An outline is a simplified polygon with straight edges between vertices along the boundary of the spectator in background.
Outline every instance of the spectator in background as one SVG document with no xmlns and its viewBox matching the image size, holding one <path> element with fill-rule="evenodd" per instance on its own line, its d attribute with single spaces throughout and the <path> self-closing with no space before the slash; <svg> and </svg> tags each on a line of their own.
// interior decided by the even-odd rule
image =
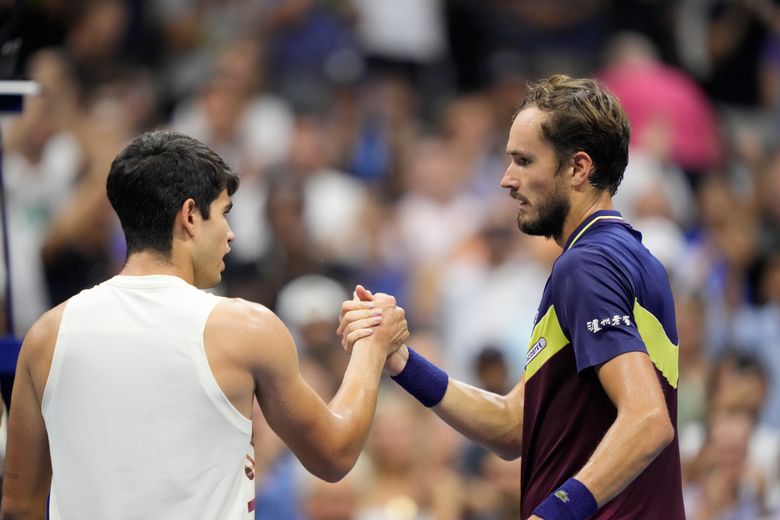
<svg viewBox="0 0 780 520">
<path fill-rule="evenodd" d="M 466 500 L 467 508 L 463 520 L 515 520 L 520 517 L 520 460 L 508 461 L 502 459 L 495 453 L 482 449 L 478 461 L 478 465 L 475 474 L 469 475 L 466 490 Z"/>
<path fill-rule="evenodd" d="M 147 95 L 149 86 L 142 75 L 134 76 L 128 72 L 94 86 L 85 103 L 78 124 L 80 141 L 85 154 L 84 168 L 68 202 L 55 217 L 43 248 L 43 255 L 52 303 L 62 302 L 82 289 L 89 287 L 120 269 L 125 255 L 124 242 L 119 234 L 119 225 L 106 198 L 105 183 L 113 158 L 132 137 L 144 131 L 154 113 L 154 99 Z"/>
<path fill-rule="evenodd" d="M 496 194 L 495 183 L 495 173 L 503 168 L 505 159 L 499 136 L 500 125 L 498 124 L 489 99 L 485 95 L 474 94 L 454 98 L 443 110 L 440 119 L 440 132 L 459 162 L 467 169 L 470 181 L 469 190 L 479 197 L 488 199 Z"/>
<path fill-rule="evenodd" d="M 444 13 L 445 0 L 349 0 L 355 15 L 355 35 L 366 61 L 367 74 L 372 77 L 394 76 L 407 82 L 422 100 L 417 113 L 426 119 L 432 118 L 443 96 L 451 87 L 445 65 L 447 46 Z"/>
<path fill-rule="evenodd" d="M 459 476 L 449 467 L 431 455 L 433 450 L 440 450 L 442 428 L 433 428 L 430 419 L 419 415 L 412 400 L 396 391 L 384 392 L 382 398 L 378 403 L 376 419 L 367 442 L 363 492 L 356 520 L 392 520 L 400 518 L 411 520 L 421 520 L 432 518 L 443 520 L 457 520 L 461 518 L 462 500 Z"/>
<path fill-rule="evenodd" d="M 79 86 L 64 54 L 51 50 L 44 50 L 35 54 L 29 64 L 29 77 L 41 84 L 42 94 L 26 99 L 23 113 L 17 118 L 3 122 L 3 171 L 6 193 L 10 266 L 15 297 L 12 306 L 15 318 L 14 326 L 17 333 L 23 334 L 51 304 L 41 251 L 56 216 L 67 205 L 85 160 L 85 152 L 78 137 L 76 126 L 80 123 Z"/>
<path fill-rule="evenodd" d="M 648 141 L 656 137 L 654 133 L 661 132 L 668 141 L 668 155 L 658 158 L 678 166 L 692 176 L 700 175 L 719 165 L 722 157 L 716 115 L 705 94 L 687 74 L 662 62 L 651 42 L 638 34 L 627 33 L 615 37 L 609 45 L 606 65 L 598 74 L 608 89 L 619 98 L 631 123 L 632 131 L 632 146 L 640 149 L 649 147 Z"/>
<path fill-rule="evenodd" d="M 105 81 L 123 60 L 119 57 L 126 57 L 128 53 L 126 47 L 130 18 L 129 5 L 121 0 L 93 0 L 95 1 L 71 2 L 69 7 L 70 17 L 68 30 L 65 36 L 64 43 L 70 57 L 75 65 L 78 76 L 87 91 Z"/>
<path fill-rule="evenodd" d="M 470 183 L 469 172 L 458 160 L 454 150 L 449 143 L 438 138 L 430 138 L 419 141 L 411 152 L 404 172 L 406 192 L 398 203 L 398 215 L 401 235 L 409 265 L 432 266 L 450 257 L 463 242 L 479 229 L 485 207 L 467 190 Z"/>
<path fill-rule="evenodd" d="M 300 114 L 296 117 L 289 152 L 285 161 L 268 170 L 269 178 L 274 182 L 278 179 L 290 177 L 300 184 L 303 198 L 302 217 L 311 245 L 317 253 L 317 259 L 324 269 L 340 270 L 353 265 L 354 251 L 360 241 L 356 235 L 359 224 L 358 218 L 367 200 L 367 188 L 358 180 L 335 167 L 336 157 L 336 142 L 330 127 L 331 123 L 324 114 Z"/>
<path fill-rule="evenodd" d="M 701 450 L 689 467 L 685 486 L 686 510 L 691 520 L 729 520 L 766 518 L 767 512 L 765 504 L 766 482 L 761 470 L 748 463 L 747 454 L 755 417 L 745 410 L 715 409 L 710 412 L 707 436 Z"/>
<path fill-rule="evenodd" d="M 780 199 L 780 148 L 772 154 L 767 163 L 766 168 L 759 172 L 756 189 L 756 193 L 759 215 L 763 224 L 761 242 L 765 249 L 775 249 L 780 248 L 780 204 L 777 203 Z"/>
<path fill-rule="evenodd" d="M 338 326 L 338 314 L 341 302 L 347 299 L 348 294 L 340 284 L 334 280 L 321 275 L 309 274 L 295 279 L 286 284 L 280 292 L 276 304 L 276 310 L 281 318 L 289 327 L 298 347 L 302 368 L 306 373 L 318 372 L 317 379 L 322 382 L 321 389 L 326 399 L 334 395 L 348 362 L 348 357 L 339 347 L 339 341 L 334 332 Z"/>
<path fill-rule="evenodd" d="M 409 304 L 416 323 L 425 327 L 434 326 L 442 273 L 441 265 L 451 259 L 461 246 L 477 232 L 483 219 L 484 207 L 476 197 L 469 192 L 469 171 L 459 162 L 450 145 L 439 138 L 428 138 L 418 142 L 411 151 L 403 173 L 406 191 L 397 203 L 398 226 L 405 265 L 410 274 Z"/>
<path fill-rule="evenodd" d="M 363 479 L 363 472 L 359 461 L 358 466 L 343 479 L 336 483 L 329 483 L 305 473 L 301 474 L 299 489 L 301 507 L 303 511 L 302 520 L 356 520 L 363 489 L 365 483 Z M 288 517 L 283 517 L 287 520 L 293 520 Z"/>
<path fill-rule="evenodd" d="M 729 351 L 715 363 L 707 387 L 707 415 L 698 432 L 692 427 L 680 433 L 688 438 L 682 442 L 690 448 L 693 436 L 700 436 L 698 452 L 683 453 L 686 503 L 686 509 L 692 518 L 763 518 L 769 511 L 768 496 L 774 491 L 778 448 L 776 440 L 757 427 L 757 421 L 766 398 L 767 375 L 756 358 Z"/>
<path fill-rule="evenodd" d="M 698 427 L 705 419 L 707 407 L 706 396 L 707 380 L 710 374 L 711 363 L 707 355 L 704 336 L 705 332 L 703 311 L 704 305 L 700 297 L 693 295 L 686 297 L 677 297 L 676 302 L 676 309 L 679 343 L 680 377 L 679 381 L 678 424 L 681 439 L 685 439 L 685 431 L 688 426 Z M 686 452 L 686 446 L 681 444 L 681 451 Z"/>
<path fill-rule="evenodd" d="M 219 48 L 205 77 L 198 82 L 201 86 L 200 91 L 190 98 L 185 98 L 176 106 L 172 116 L 172 125 L 175 129 L 190 134 L 219 149 L 242 173 L 242 185 L 246 178 L 258 175 L 266 166 L 282 162 L 288 154 L 293 127 L 293 116 L 286 101 L 265 91 L 265 49 L 252 38 L 245 37 L 226 42 Z"/>
<path fill-rule="evenodd" d="M 221 46 L 236 40 L 262 34 L 266 23 L 266 3 L 252 0 L 232 0 L 228 2 L 220 2 L 212 0 L 200 0 L 184 2 L 176 0 L 160 0 L 148 3 L 148 18 L 145 24 L 153 26 L 160 36 L 161 43 L 157 51 L 157 70 L 161 102 L 168 108 L 182 100 L 196 94 L 198 88 L 209 74 L 215 54 Z"/>
<path fill-rule="evenodd" d="M 407 306 L 410 273 L 408 264 L 402 249 L 397 216 L 397 209 L 388 196 L 377 190 L 369 192 L 368 199 L 358 220 L 360 226 L 356 234 L 361 238 L 355 246 L 355 260 L 359 259 L 357 268 L 351 275 L 355 281 L 360 280 L 367 286 L 377 291 L 395 295 L 400 306 Z"/>
<path fill-rule="evenodd" d="M 302 275 L 321 272 L 322 266 L 318 265 L 316 260 L 319 256 L 310 239 L 310 233 L 306 228 L 303 217 L 304 207 L 303 189 L 298 179 L 281 177 L 269 180 L 268 188 L 268 198 L 264 201 L 256 201 L 264 211 L 255 218 L 268 224 L 269 236 L 268 249 L 257 259 L 244 260 L 240 257 L 234 260 L 226 259 L 234 268 L 232 273 L 226 272 L 225 281 L 225 288 L 230 294 L 249 298 L 275 309 L 278 292 L 288 282 Z M 262 238 L 254 235 L 257 240 Z"/>
<path fill-rule="evenodd" d="M 526 72 L 534 78 L 557 72 L 579 75 L 590 73 L 595 67 L 600 49 L 607 37 L 608 21 L 608 2 L 604 0 L 587 0 L 578 2 L 575 9 L 568 0 L 538 0 L 521 2 L 464 0 L 447 1 L 447 16 L 449 24 L 449 42 L 452 48 L 458 82 L 464 90 L 486 87 L 493 72 L 491 68 L 508 56 L 522 56 L 527 66 Z"/>
<path fill-rule="evenodd" d="M 264 216 L 264 208 L 268 195 L 268 183 L 265 173 L 267 168 L 283 161 L 288 155 L 293 130 L 294 118 L 286 101 L 264 91 L 264 49 L 251 38 L 241 38 L 224 43 L 217 52 L 206 78 L 199 81 L 202 87 L 194 96 L 180 100 L 171 116 L 171 125 L 174 129 L 193 136 L 212 147 L 240 172 L 243 190 L 237 193 L 235 214 L 231 214 L 231 222 L 238 236 L 253 237 L 236 243 L 231 262 L 242 264 L 255 262 L 267 252 L 273 239 Z"/>
<path fill-rule="evenodd" d="M 481 350 L 474 361 L 475 371 L 479 384 L 478 386 L 496 394 L 506 394 L 511 388 L 511 380 L 508 366 L 504 354 L 498 349 L 488 345 Z"/>
<path fill-rule="evenodd" d="M 446 352 L 446 365 L 453 375 L 469 382 L 476 382 L 473 362 L 482 347 L 487 344 L 495 345 L 506 358 L 512 380 L 518 380 L 524 363 L 525 351 L 533 326 L 530 320 L 517 319 L 517 316 L 533 316 L 544 287 L 545 276 L 555 256 L 561 251 L 553 242 L 537 237 L 530 237 L 518 234 L 513 219 L 514 208 L 511 202 L 501 200 L 493 203 L 486 221 L 476 235 L 460 253 L 441 267 L 437 307 L 439 311 L 438 330 L 444 341 Z"/>
<path fill-rule="evenodd" d="M 707 46 L 711 69 L 707 81 L 707 91 L 715 100 L 744 109 L 758 108 L 762 104 L 759 71 L 761 55 L 776 19 L 778 10 L 778 2 L 774 0 L 753 1 L 749 0 L 717 0 L 710 3 L 707 30 Z"/>
<path fill-rule="evenodd" d="M 269 0 L 265 5 L 263 16 L 269 50 L 269 78 L 272 82 L 272 90 L 284 96 L 298 112 L 316 112 L 324 110 L 330 105 L 334 87 L 356 80 L 362 72 L 362 58 L 356 49 L 355 38 L 348 21 L 353 17 L 348 3 L 344 0 L 329 1 L 321 0 Z"/>
<path fill-rule="evenodd" d="M 341 135 L 340 149 L 342 149 L 343 163 L 349 172 L 361 179 L 374 184 L 390 197 L 395 198 L 404 189 L 402 174 L 404 160 L 409 154 L 420 134 L 422 123 L 418 115 L 419 97 L 408 80 L 397 74 L 379 74 L 368 77 L 355 95 L 355 113 L 350 135 Z M 344 119 L 337 111 L 330 116 L 337 119 L 333 131 L 340 132 L 344 125 Z"/>
</svg>

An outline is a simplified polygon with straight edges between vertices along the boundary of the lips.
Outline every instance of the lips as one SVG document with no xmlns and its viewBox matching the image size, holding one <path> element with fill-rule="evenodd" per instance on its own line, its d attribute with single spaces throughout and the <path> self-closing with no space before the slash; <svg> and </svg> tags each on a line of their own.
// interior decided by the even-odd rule
<svg viewBox="0 0 780 520">
<path fill-rule="evenodd" d="M 510 194 L 512 198 L 513 198 L 519 201 L 523 204 L 529 204 L 529 203 L 528 199 L 519 194 L 515 191 L 512 191 Z"/>
</svg>

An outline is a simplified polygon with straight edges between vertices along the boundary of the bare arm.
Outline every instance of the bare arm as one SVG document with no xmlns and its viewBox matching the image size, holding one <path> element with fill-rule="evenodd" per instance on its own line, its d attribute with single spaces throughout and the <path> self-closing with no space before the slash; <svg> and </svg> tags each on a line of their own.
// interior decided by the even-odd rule
<svg viewBox="0 0 780 520">
<path fill-rule="evenodd" d="M 450 378 L 443 399 L 431 409 L 451 426 L 468 438 L 495 452 L 504 459 L 510 460 L 518 458 L 521 453 L 524 389 L 525 383 L 523 379 L 504 397 Z M 350 335 L 371 325 L 368 321 L 369 312 L 362 307 L 359 298 L 364 302 L 375 297 L 358 285 L 354 299 L 343 303 L 338 332 L 347 351 L 351 349 Z M 401 372 L 406 365 L 409 355 L 405 345 L 388 358 L 385 371 L 392 376 Z"/>
<path fill-rule="evenodd" d="M 514 460 L 521 456 L 524 389 L 524 378 L 504 397 L 450 378 L 447 391 L 440 404 L 434 407 L 433 411 L 447 423 L 468 438 L 493 451 L 505 460 Z"/>
<path fill-rule="evenodd" d="M 634 480 L 674 438 L 674 430 L 666 406 L 664 398 L 654 367 L 646 354 L 639 352 L 631 352 L 616 357 L 600 366 L 597 371 L 600 382 L 617 409 L 616 419 L 589 460 L 575 478 L 584 484 L 592 493 L 600 507 L 613 498 Z"/>
<path fill-rule="evenodd" d="M 0 517 L 4 520 L 31 519 L 46 519 L 46 499 L 50 488 L 52 472 L 47 435 L 41 409 L 42 387 L 35 385 L 33 372 L 40 376 L 41 368 L 46 362 L 50 365 L 51 347 L 56 336 L 56 323 L 51 319 L 59 316 L 55 312 L 50 312 L 34 325 L 25 339 L 18 360 L 10 410 L 5 471 L 3 482 L 3 499 Z"/>
<path fill-rule="evenodd" d="M 446 392 L 440 403 L 432 408 L 435 413 L 456 430 L 468 438 L 493 451 L 503 459 L 513 460 L 521 456 L 524 392 L 524 377 L 507 395 L 503 396 L 478 388 L 457 380 L 450 377 Z M 396 375 L 404 368 L 409 351 L 404 346 L 388 360 L 387 370 L 390 375 Z"/>
<path fill-rule="evenodd" d="M 269 311 L 259 306 L 245 308 L 247 329 L 239 334 L 248 345 L 246 351 L 255 353 L 250 363 L 254 377 L 258 401 L 269 425 L 290 448 L 308 470 L 318 477 L 331 482 L 339 480 L 351 469 L 360 454 L 373 419 L 379 383 L 383 366 L 388 354 L 406 339 L 406 324 L 401 308 L 386 309 L 382 318 L 384 322 L 362 341 L 357 341 L 341 386 L 333 399 L 326 405 L 301 376 L 295 346 L 289 333 L 280 320 Z M 257 349 L 258 343 L 263 345 L 261 353 Z"/>
</svg>

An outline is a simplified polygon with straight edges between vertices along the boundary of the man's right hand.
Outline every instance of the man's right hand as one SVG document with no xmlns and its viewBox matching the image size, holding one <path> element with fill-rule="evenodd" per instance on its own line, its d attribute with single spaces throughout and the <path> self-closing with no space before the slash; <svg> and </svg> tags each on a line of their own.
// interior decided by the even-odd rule
<svg viewBox="0 0 780 520">
<path fill-rule="evenodd" d="M 362 286 L 358 285 L 355 290 L 353 299 L 343 302 L 340 314 L 340 322 L 337 333 L 346 352 L 351 353 L 355 345 L 364 338 L 366 342 L 374 342 L 378 348 L 385 348 L 388 361 L 386 369 L 390 370 L 389 363 L 395 366 L 402 362 L 404 366 L 409 355 L 404 345 L 409 336 L 408 326 L 403 308 L 397 306 L 393 296 L 382 293 L 373 294 Z"/>
</svg>

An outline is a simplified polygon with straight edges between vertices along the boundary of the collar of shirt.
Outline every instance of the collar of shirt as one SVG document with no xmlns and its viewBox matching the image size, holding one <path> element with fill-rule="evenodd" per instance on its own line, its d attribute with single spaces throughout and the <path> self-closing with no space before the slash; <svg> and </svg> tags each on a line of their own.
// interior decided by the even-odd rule
<svg viewBox="0 0 780 520">
<path fill-rule="evenodd" d="M 616 221 L 620 223 L 624 223 L 624 220 L 620 212 L 613 210 L 598 210 L 590 215 L 581 222 L 568 238 L 563 250 L 565 251 L 572 247 L 576 241 L 596 223 L 602 221 Z"/>
</svg>

